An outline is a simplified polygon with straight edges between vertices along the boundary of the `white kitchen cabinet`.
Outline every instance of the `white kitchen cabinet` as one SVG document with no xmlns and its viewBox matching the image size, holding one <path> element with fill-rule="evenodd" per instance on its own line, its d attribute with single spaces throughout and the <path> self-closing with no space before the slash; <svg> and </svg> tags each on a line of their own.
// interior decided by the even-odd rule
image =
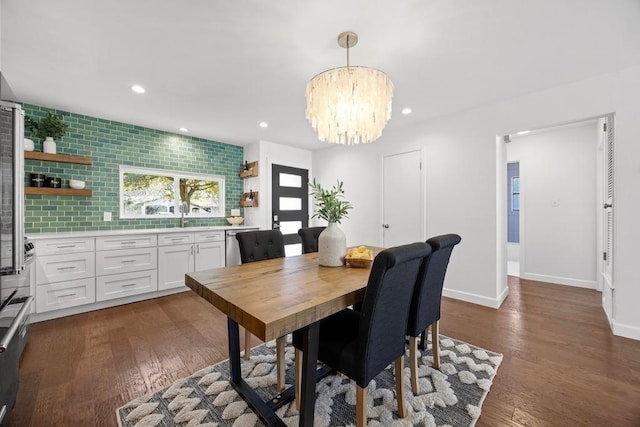
<svg viewBox="0 0 640 427">
<path fill-rule="evenodd" d="M 92 237 L 80 237 L 76 238 L 51 239 L 43 240 L 39 240 L 35 241 L 35 251 L 37 256 L 40 257 L 50 255 L 56 255 L 72 253 L 82 253 L 93 252 L 95 247 L 94 238 Z"/>
<path fill-rule="evenodd" d="M 169 236 L 159 236 L 158 259 L 158 290 L 185 287 L 184 280 L 185 274 L 189 272 L 225 266 L 225 251 L 224 232 L 220 231 L 188 233 Z M 189 244 L 176 244 L 177 241 L 189 243 L 196 242 Z M 170 246 L 159 246 L 163 244 Z"/>
<path fill-rule="evenodd" d="M 90 277 L 77 280 L 73 280 L 47 284 L 36 285 L 36 312 L 40 313 L 83 305 L 95 302 L 95 277 Z"/>
<path fill-rule="evenodd" d="M 157 251 L 155 247 L 150 248 L 124 249 L 117 250 L 103 251 L 96 252 L 96 276 L 155 269 L 157 268 Z"/>
<path fill-rule="evenodd" d="M 96 278 L 96 301 L 103 301 L 110 300 L 128 296 L 157 291 L 158 283 L 157 277 L 158 273 L 156 269 L 148 270 L 102 276 Z"/>
<path fill-rule="evenodd" d="M 96 245 L 96 251 L 100 251 L 122 249 L 129 249 L 151 247 L 157 247 L 157 234 L 147 234 L 145 235 L 128 235 L 104 236 L 96 237 L 95 247 Z"/>
<path fill-rule="evenodd" d="M 94 252 L 84 252 L 80 253 L 75 253 L 56 255 L 37 256 L 36 261 L 36 285 L 41 285 L 51 283 L 87 278 L 95 276 L 95 259 Z"/>
</svg>

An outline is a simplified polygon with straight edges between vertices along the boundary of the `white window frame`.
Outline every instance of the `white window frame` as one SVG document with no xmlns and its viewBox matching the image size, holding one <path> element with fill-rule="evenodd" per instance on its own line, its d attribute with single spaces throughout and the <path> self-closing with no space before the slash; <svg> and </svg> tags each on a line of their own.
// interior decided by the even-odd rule
<svg viewBox="0 0 640 427">
<path fill-rule="evenodd" d="M 225 176 L 221 175 L 189 173 L 159 169 L 136 167 L 125 165 L 119 165 L 119 218 L 124 219 L 138 219 L 179 218 L 181 215 L 181 204 L 179 188 L 179 183 L 180 179 L 199 179 L 217 181 L 219 190 L 219 213 L 195 212 L 188 213 L 189 218 L 224 218 L 226 210 L 225 203 Z M 143 175 L 152 175 L 172 177 L 174 181 L 173 187 L 174 191 L 174 212 L 166 214 L 154 214 L 146 215 L 126 214 L 124 208 L 124 173 L 140 174 Z"/>
</svg>

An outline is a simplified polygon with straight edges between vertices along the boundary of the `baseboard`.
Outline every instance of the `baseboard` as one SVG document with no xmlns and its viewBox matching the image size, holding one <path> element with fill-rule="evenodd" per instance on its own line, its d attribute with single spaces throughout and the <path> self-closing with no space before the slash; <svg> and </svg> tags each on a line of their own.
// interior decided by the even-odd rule
<svg viewBox="0 0 640 427">
<path fill-rule="evenodd" d="M 520 276 L 521 279 L 564 285 L 577 287 L 591 289 L 597 289 L 597 284 L 596 280 L 592 281 L 555 276 L 538 274 L 532 273 L 525 273 L 521 271 Z"/>
<path fill-rule="evenodd" d="M 612 323 L 612 329 L 614 335 L 632 339 L 636 340 L 640 340 L 640 327 L 628 325 L 620 324 L 614 320 Z"/>
<path fill-rule="evenodd" d="M 453 290 L 445 288 L 443 290 L 443 296 L 476 304 L 496 309 L 498 309 L 508 294 L 508 286 L 501 294 L 498 298 L 491 298 L 471 293 Z"/>
</svg>

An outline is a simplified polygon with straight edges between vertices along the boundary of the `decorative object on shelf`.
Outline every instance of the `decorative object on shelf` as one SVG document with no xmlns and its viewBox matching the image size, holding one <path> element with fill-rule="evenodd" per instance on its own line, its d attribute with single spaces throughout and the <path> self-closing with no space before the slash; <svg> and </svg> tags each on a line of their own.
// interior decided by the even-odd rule
<svg viewBox="0 0 640 427">
<path fill-rule="evenodd" d="M 55 188 L 61 188 L 61 180 L 59 177 L 55 177 L 49 176 L 50 177 L 46 177 L 45 182 L 46 187 Z"/>
<path fill-rule="evenodd" d="M 37 121 L 34 120 L 29 117 L 26 117 L 25 122 L 26 126 L 30 129 L 33 135 L 44 140 L 43 145 L 43 152 L 51 154 L 56 154 L 56 147 L 55 138 L 60 138 L 64 136 L 68 127 L 63 121 L 63 114 L 57 115 L 50 111 L 47 111 L 47 116 Z"/>
<path fill-rule="evenodd" d="M 31 173 L 30 176 L 30 185 L 33 187 L 44 187 L 45 183 L 46 176 L 43 174 L 35 173 Z"/>
<path fill-rule="evenodd" d="M 253 190 L 249 190 L 251 191 L 247 193 L 243 193 L 242 198 L 240 202 L 240 206 L 243 207 L 258 207 L 258 191 L 254 192 Z"/>
<path fill-rule="evenodd" d="M 226 218 L 229 224 L 236 226 L 241 225 L 244 220 L 244 218 L 239 216 L 232 216 L 234 217 L 230 217 Z"/>
<path fill-rule="evenodd" d="M 70 179 L 69 182 L 69 187 L 73 189 L 84 189 L 85 187 L 85 182 L 80 180 Z"/>
<path fill-rule="evenodd" d="M 349 49 L 358 43 L 358 34 L 348 31 L 341 33 L 338 37 L 339 46 L 347 49 L 347 66 L 334 68 L 323 72 L 313 77 L 306 86 L 306 99 L 307 103 L 305 115 L 318 135 L 319 141 L 348 145 L 372 142 L 379 138 L 391 115 L 393 91 L 393 82 L 384 72 L 373 68 L 349 65 Z"/>
<path fill-rule="evenodd" d="M 258 161 L 250 162 L 245 161 L 245 163 L 242 168 L 242 169 L 238 175 L 242 178 L 258 177 Z"/>
<path fill-rule="evenodd" d="M 24 138 L 24 151 L 33 151 L 34 149 L 34 141 L 28 138 Z"/>
<path fill-rule="evenodd" d="M 316 210 L 312 218 L 318 217 L 328 222 L 328 227 L 319 235 L 318 242 L 319 264 L 323 266 L 336 267 L 343 266 L 345 262 L 346 246 L 346 237 L 344 233 L 338 226 L 342 219 L 346 217 L 352 206 L 348 201 L 344 200 L 343 182 L 339 181 L 329 190 L 325 190 L 314 178 L 313 182 L 308 185 L 311 188 L 310 195 L 314 197 L 316 201 Z"/>
</svg>

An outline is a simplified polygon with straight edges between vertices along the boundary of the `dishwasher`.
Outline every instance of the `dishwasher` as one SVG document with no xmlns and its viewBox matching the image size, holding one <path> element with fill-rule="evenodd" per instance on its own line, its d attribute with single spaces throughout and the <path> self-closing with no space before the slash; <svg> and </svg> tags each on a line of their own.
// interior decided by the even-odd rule
<svg viewBox="0 0 640 427">
<path fill-rule="evenodd" d="M 226 242 L 225 240 L 226 252 L 225 265 L 229 266 L 241 264 L 241 261 L 238 242 L 235 236 L 238 233 L 249 231 L 255 231 L 259 230 L 259 226 L 254 228 L 244 228 L 236 230 L 230 229 L 226 230 Z"/>
</svg>

